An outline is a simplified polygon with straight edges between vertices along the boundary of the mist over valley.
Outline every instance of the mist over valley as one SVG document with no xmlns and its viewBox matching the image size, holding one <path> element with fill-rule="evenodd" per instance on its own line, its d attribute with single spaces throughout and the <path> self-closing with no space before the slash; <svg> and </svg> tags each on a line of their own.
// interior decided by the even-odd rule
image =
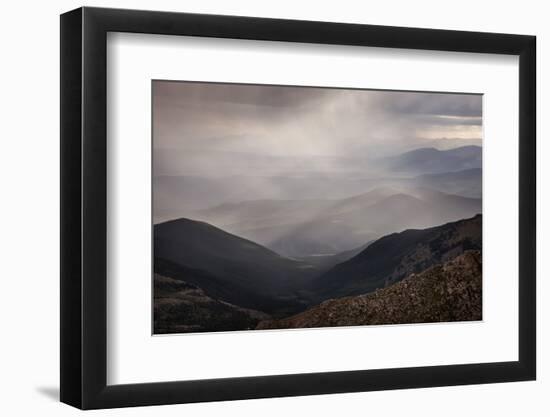
<svg viewBox="0 0 550 417">
<path fill-rule="evenodd" d="M 455 94 L 155 81 L 153 91 L 153 169 L 154 277 L 154 333 L 179 333 L 386 323 L 475 320 L 481 319 L 482 183 L 481 95 Z"/>
</svg>

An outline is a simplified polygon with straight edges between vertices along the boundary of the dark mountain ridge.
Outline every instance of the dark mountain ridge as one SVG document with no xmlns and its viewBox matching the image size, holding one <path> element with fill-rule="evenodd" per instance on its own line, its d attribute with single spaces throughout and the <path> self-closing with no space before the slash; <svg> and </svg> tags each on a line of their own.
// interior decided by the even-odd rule
<svg viewBox="0 0 550 417">
<path fill-rule="evenodd" d="M 218 327 L 229 330 L 254 327 L 264 312 L 275 320 L 296 314 L 325 300 L 370 293 L 378 289 L 391 286 L 414 273 L 418 273 L 438 264 L 447 262 L 469 250 L 481 250 L 481 214 L 472 218 L 425 229 L 413 229 L 388 235 L 366 245 L 316 262 L 308 258 L 300 260 L 286 258 L 253 242 L 228 233 L 206 223 L 185 219 L 168 222 L 155 226 L 155 251 L 154 266 L 155 274 L 164 277 L 157 282 L 160 292 L 155 291 L 155 308 L 159 318 L 156 323 L 161 332 L 204 331 L 211 329 L 205 321 L 217 314 Z M 171 318 L 179 323 L 180 327 L 169 326 Z M 330 265 L 326 262 L 342 262 L 327 270 Z M 193 299 L 198 302 L 196 308 L 190 305 Z M 194 319 L 183 317 L 190 314 Z"/>
<path fill-rule="evenodd" d="M 480 251 L 467 251 L 461 255 L 445 263 L 433 266 L 418 274 L 413 273 L 403 280 L 388 287 L 367 294 L 328 300 L 299 314 L 279 320 L 264 320 L 258 324 L 257 329 L 275 329 L 394 324 L 464 321 L 482 320 L 482 264 Z"/>
<path fill-rule="evenodd" d="M 311 291 L 316 294 L 319 300 L 367 293 L 390 285 L 401 280 L 411 273 L 416 273 L 453 258 L 468 250 L 481 250 L 482 244 L 482 215 L 477 215 L 472 218 L 458 221 L 431 228 L 418 230 L 413 229 L 391 234 L 383 237 L 370 244 L 365 250 L 347 261 L 337 265 L 313 281 L 313 287 Z"/>
<path fill-rule="evenodd" d="M 165 276 L 186 281 L 201 287 L 210 295 L 241 306 L 269 312 L 280 309 L 290 308 L 297 303 L 298 293 L 315 274 L 315 268 L 307 263 L 282 257 L 276 253 L 251 241 L 238 237 L 206 223 L 185 219 L 179 219 L 156 225 L 154 229 L 154 244 L 155 272 Z"/>
</svg>

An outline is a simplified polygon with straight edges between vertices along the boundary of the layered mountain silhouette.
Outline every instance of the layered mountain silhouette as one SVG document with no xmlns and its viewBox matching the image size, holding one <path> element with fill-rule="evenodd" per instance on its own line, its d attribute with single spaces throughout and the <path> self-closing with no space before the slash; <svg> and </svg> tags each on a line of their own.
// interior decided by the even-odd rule
<svg viewBox="0 0 550 417">
<path fill-rule="evenodd" d="M 392 187 L 381 187 L 362 194 L 339 200 L 255 200 L 236 203 L 228 203 L 204 210 L 194 212 L 194 217 L 206 221 L 237 235 L 254 241 L 282 255 L 297 258 L 315 255 L 332 255 L 359 247 L 368 242 L 390 233 L 410 228 L 423 228 L 471 216 L 481 211 L 481 200 L 443 193 L 428 188 Z"/>
<path fill-rule="evenodd" d="M 416 177 L 410 180 L 402 180 L 402 182 L 413 184 L 422 187 L 442 191 L 459 196 L 473 198 L 481 198 L 482 194 L 482 168 L 473 168 L 464 170 L 452 172 L 447 172 L 436 174 L 424 174 Z"/>
<path fill-rule="evenodd" d="M 433 148 L 422 148 L 411 151 L 392 157 L 387 158 L 381 161 L 383 166 L 387 169 L 393 172 L 400 172 L 412 174 L 421 174 L 440 173 L 464 170 L 477 168 L 481 168 L 482 164 L 482 148 L 479 146 L 465 146 L 447 150 L 440 150 Z"/>
<path fill-rule="evenodd" d="M 207 223 L 186 219 L 180 219 L 156 225 L 154 230 L 155 310 L 155 332 L 217 331 L 254 328 L 260 321 L 281 319 L 303 311 L 325 300 L 370 293 L 378 289 L 392 286 L 414 273 L 418 273 L 438 264 L 447 262 L 469 250 L 481 250 L 481 215 L 427 229 L 409 230 L 392 234 L 354 249 L 316 261 L 309 257 L 297 260 L 284 257 L 254 242 L 226 232 Z"/>
<path fill-rule="evenodd" d="M 182 217 L 196 218 L 196 212 L 222 205 L 236 205 L 251 200 L 251 195 L 255 201 L 297 201 L 312 200 L 322 205 L 324 200 L 338 200 L 361 194 L 379 188 L 426 188 L 465 197 L 481 198 L 481 166 L 453 171 L 458 166 L 452 163 L 444 173 L 426 166 L 426 173 L 420 168 L 411 173 L 406 170 L 392 170 L 385 168 L 373 177 L 369 177 L 360 172 L 352 175 L 325 174 L 312 172 L 301 173 L 294 175 L 263 176 L 229 175 L 222 177 L 204 177 L 193 175 L 167 176 L 157 176 L 153 180 L 155 207 L 155 223 Z M 381 165 L 391 165 L 386 160 Z"/>
<path fill-rule="evenodd" d="M 482 150 L 476 141 L 456 142 L 449 141 L 435 148 L 429 146 L 390 156 L 381 156 L 383 151 L 350 153 L 347 157 L 264 155 L 252 152 L 192 151 L 176 155 L 169 149 L 156 153 L 154 184 L 154 333 L 192 332 L 337 325 L 377 324 L 430 321 L 475 320 L 481 316 L 480 278 L 475 267 L 482 247 Z M 453 142 L 469 145 L 447 149 Z M 212 160 L 222 165 L 212 170 Z"/>
</svg>

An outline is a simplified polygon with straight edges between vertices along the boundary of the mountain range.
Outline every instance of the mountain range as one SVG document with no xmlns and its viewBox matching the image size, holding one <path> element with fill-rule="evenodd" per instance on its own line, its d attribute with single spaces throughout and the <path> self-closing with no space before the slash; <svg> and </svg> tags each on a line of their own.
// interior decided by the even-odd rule
<svg viewBox="0 0 550 417">
<path fill-rule="evenodd" d="M 193 218 L 205 221 L 232 233 L 258 243 L 284 256 L 296 258 L 319 255 L 332 255 L 359 247 L 368 242 L 390 233 L 410 228 L 421 228 L 469 217 L 481 211 L 481 200 L 448 194 L 424 188 L 407 188 L 381 187 L 359 195 L 339 200 L 255 200 L 223 204 L 209 209 L 193 212 Z"/>
<path fill-rule="evenodd" d="M 236 204 L 250 200 L 338 200 L 361 194 L 381 187 L 406 188 L 425 188 L 471 198 L 481 198 L 481 146 L 466 146 L 443 151 L 432 148 L 422 148 L 394 156 L 375 159 L 361 158 L 343 160 L 322 158 L 323 163 L 318 167 L 316 161 L 296 161 L 292 168 L 264 170 L 261 175 L 255 167 L 262 164 L 268 164 L 275 159 L 251 155 L 240 155 L 241 160 L 229 154 L 227 165 L 239 167 L 238 171 L 225 171 L 223 176 L 209 176 L 206 172 L 193 170 L 191 175 L 180 168 L 170 174 L 155 170 L 153 181 L 154 223 L 182 217 L 193 217 L 194 211 L 207 209 L 227 203 Z M 198 160 L 205 167 L 209 167 L 213 161 L 203 154 Z M 329 166 L 336 164 L 341 168 L 330 171 Z M 191 161 L 193 154 L 184 159 Z M 193 161 L 194 167 L 199 162 Z M 274 158 L 278 161 L 285 158 Z"/>
<path fill-rule="evenodd" d="M 425 147 L 387 156 L 378 151 L 351 153 L 344 157 L 263 155 L 241 152 L 190 151 L 175 156 L 168 150 L 155 154 L 153 182 L 154 243 L 154 333 L 175 333 L 273 328 L 466 320 L 478 320 L 481 315 L 482 180 L 482 152 L 480 146 L 469 145 L 448 149 Z M 221 165 L 213 169 L 214 160 Z"/>
<path fill-rule="evenodd" d="M 473 145 L 444 150 L 439 150 L 435 148 L 420 148 L 395 156 L 382 159 L 379 162 L 383 167 L 392 172 L 400 172 L 412 174 L 425 173 L 442 173 L 472 169 L 482 167 L 482 147 Z"/>
<path fill-rule="evenodd" d="M 328 299 L 368 293 L 381 288 L 392 286 L 413 273 L 417 273 L 437 264 L 447 262 L 467 251 L 481 249 L 481 214 L 472 218 L 427 229 L 409 230 L 389 235 L 348 252 L 332 256 L 332 262 L 313 262 L 308 258 L 297 260 L 282 256 L 258 244 L 226 232 L 207 223 L 186 219 L 171 221 L 155 226 L 154 252 L 155 292 L 155 327 L 159 332 L 198 331 L 213 331 L 206 318 L 216 314 L 221 321 L 216 321 L 218 330 L 232 330 L 253 327 L 262 320 L 281 319 L 303 311 Z M 179 328 L 170 328 L 170 316 Z M 196 300 L 198 304 L 191 308 L 189 300 Z M 176 319 L 184 316 L 188 319 Z"/>
</svg>

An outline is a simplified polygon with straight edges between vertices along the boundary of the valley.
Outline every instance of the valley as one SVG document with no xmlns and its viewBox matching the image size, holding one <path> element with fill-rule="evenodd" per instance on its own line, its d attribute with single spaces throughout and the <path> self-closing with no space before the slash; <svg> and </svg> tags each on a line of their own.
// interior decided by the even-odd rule
<svg viewBox="0 0 550 417">
<path fill-rule="evenodd" d="M 155 226 L 154 297 L 154 333 L 174 333 L 239 330 L 293 327 L 302 320 L 303 314 L 316 316 L 329 300 L 354 300 L 387 290 L 403 292 L 403 281 L 415 281 L 428 274 L 432 283 L 437 269 L 467 254 L 475 253 L 480 263 L 482 246 L 481 227 L 481 214 L 471 218 L 424 229 L 410 229 L 390 234 L 352 250 L 326 256 L 310 256 L 297 259 L 288 258 L 251 241 L 229 233 L 206 223 L 187 219 L 180 219 Z M 390 310 L 408 308 L 402 304 L 403 297 L 388 296 L 382 305 L 396 304 Z M 438 302 L 448 303 L 447 294 L 441 293 Z M 316 327 L 320 322 L 316 319 L 304 327 Z M 378 318 L 373 323 L 386 320 Z M 417 311 L 418 317 L 425 317 Z"/>
<path fill-rule="evenodd" d="M 483 217 L 483 94 L 292 85 L 156 80 L 152 81 L 152 169 L 153 334 L 242 331 L 289 328 L 481 320 L 481 273 Z"/>
</svg>

